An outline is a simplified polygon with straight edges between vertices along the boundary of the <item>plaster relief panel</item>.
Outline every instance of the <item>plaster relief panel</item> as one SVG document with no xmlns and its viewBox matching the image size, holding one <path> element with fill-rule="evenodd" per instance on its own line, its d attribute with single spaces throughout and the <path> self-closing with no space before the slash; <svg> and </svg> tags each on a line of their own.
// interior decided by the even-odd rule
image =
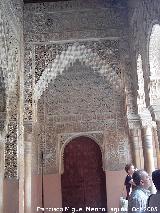
<svg viewBox="0 0 160 213">
<path fill-rule="evenodd" d="M 105 169 L 108 170 L 114 171 L 117 170 L 123 170 L 126 164 L 131 161 L 131 156 L 130 147 L 128 143 L 128 136 L 124 129 L 116 129 L 118 130 L 113 129 L 109 128 L 111 129 L 106 130 L 104 134 L 105 146 L 105 155 L 104 159 L 105 163 Z"/>
<path fill-rule="evenodd" d="M 125 125 L 125 117 L 124 106 L 125 100 L 121 76 L 121 72 L 118 66 L 119 59 L 118 46 L 116 41 L 108 41 L 105 42 L 85 42 L 83 45 L 91 49 L 98 55 L 99 59 L 96 66 L 93 64 L 81 59 L 81 57 L 76 59 L 71 63 L 67 65 L 61 73 L 57 71 L 56 77 L 47 82 L 47 86 L 42 93 L 39 99 L 38 97 L 37 116 L 37 122 L 39 126 L 39 139 L 38 143 L 39 149 L 44 151 L 46 157 L 45 164 L 45 173 L 55 173 L 59 171 L 59 167 L 60 151 L 66 140 L 74 135 L 83 134 L 87 132 L 101 132 L 113 129 L 112 133 L 107 144 L 114 144 L 113 149 L 116 152 L 120 154 L 120 160 L 114 162 L 114 157 L 109 157 L 103 162 L 108 162 L 112 161 L 113 168 L 109 167 L 104 163 L 104 169 L 114 170 L 121 169 L 123 162 L 127 160 L 121 152 L 129 141 L 124 133 Z M 51 68 L 50 73 L 46 67 L 52 60 L 51 54 L 53 51 L 50 44 L 48 50 L 46 45 L 44 47 L 47 51 L 41 54 L 43 63 L 40 66 L 42 67 L 36 86 L 42 80 L 45 75 L 51 76 L 54 72 Z M 105 144 L 100 144 L 104 157 L 109 150 L 105 149 Z M 119 140 L 115 140 L 112 136 L 117 134 L 117 129 L 122 129 L 119 134 Z M 63 51 L 66 56 L 67 60 L 69 60 L 69 52 L 63 50 L 59 52 L 61 56 Z M 108 63 L 108 65 L 101 73 L 100 61 L 103 65 Z M 38 67 L 38 61 L 40 61 L 40 55 L 36 63 Z M 104 141 L 98 139 L 96 141 Z"/>
<path fill-rule="evenodd" d="M 21 65 L 21 55 L 20 57 L 21 45 L 20 36 L 22 35 L 20 31 L 21 27 L 22 19 L 22 9 L 20 6 L 18 10 L 18 5 L 20 5 L 19 1 L 15 2 L 7 1 L 7 2 L 2 0 L 0 3 L 0 30 L 1 28 L 0 35 L 0 70 L 1 74 L 0 81 L 1 106 L 0 108 L 1 118 L 3 121 L 3 133 L 5 136 L 5 148 L 4 152 L 5 166 L 4 164 L 5 169 L 4 174 L 5 178 L 18 178 L 18 136 L 17 138 L 18 130 L 18 118 L 17 120 L 18 110 L 19 93 L 18 82 L 18 77 Z"/>
</svg>

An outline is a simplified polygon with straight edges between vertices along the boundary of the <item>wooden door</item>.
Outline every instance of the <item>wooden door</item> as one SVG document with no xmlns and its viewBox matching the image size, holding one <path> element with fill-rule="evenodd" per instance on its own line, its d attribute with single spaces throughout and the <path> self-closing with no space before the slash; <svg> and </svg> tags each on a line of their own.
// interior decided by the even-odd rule
<svg viewBox="0 0 160 213">
<path fill-rule="evenodd" d="M 78 137 L 70 142 L 65 148 L 64 153 L 64 173 L 61 178 L 62 186 L 62 201 L 63 207 L 77 208 L 82 208 L 84 213 L 85 207 L 100 208 L 106 208 L 107 210 L 106 203 L 106 185 L 105 174 L 102 168 L 102 157 L 101 152 L 99 147 L 92 139 L 85 137 Z"/>
</svg>

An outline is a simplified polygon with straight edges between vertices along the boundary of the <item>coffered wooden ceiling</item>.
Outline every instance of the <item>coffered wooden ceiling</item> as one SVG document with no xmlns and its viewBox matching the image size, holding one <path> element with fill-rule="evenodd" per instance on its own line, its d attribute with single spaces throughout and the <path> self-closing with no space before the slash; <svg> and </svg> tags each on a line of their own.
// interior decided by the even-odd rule
<svg viewBox="0 0 160 213">
<path fill-rule="evenodd" d="M 65 1 L 71 1 L 69 0 L 23 0 L 25 4 L 26 3 L 37 3 L 48 2 L 52 2 Z"/>
</svg>

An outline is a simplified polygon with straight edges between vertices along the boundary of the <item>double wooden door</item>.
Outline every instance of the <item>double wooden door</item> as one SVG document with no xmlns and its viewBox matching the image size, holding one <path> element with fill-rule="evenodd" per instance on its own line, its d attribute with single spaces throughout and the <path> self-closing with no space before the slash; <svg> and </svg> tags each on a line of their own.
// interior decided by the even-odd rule
<svg viewBox="0 0 160 213">
<path fill-rule="evenodd" d="M 68 212 L 71 212 L 71 208 L 75 208 L 78 210 L 80 208 L 85 212 L 86 207 L 91 208 L 99 208 L 97 209 L 103 208 L 107 209 L 106 204 L 107 200 L 106 199 L 106 183 L 105 174 L 102 168 L 102 157 L 100 149 L 98 145 L 91 139 L 87 137 L 78 137 L 70 142 L 65 148 L 64 153 L 64 173 L 61 178 L 62 188 L 62 201 L 63 207 L 70 207 Z"/>
</svg>

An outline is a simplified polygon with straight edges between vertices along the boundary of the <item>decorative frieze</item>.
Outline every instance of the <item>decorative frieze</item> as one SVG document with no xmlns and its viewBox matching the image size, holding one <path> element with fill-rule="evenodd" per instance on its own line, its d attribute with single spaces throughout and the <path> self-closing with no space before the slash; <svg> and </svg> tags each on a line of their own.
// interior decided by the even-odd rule
<svg viewBox="0 0 160 213">
<path fill-rule="evenodd" d="M 76 31 L 86 31 L 89 25 L 89 29 L 93 29 L 100 30 L 107 28 L 117 28 L 122 27 L 123 24 L 125 19 L 126 14 L 126 10 L 122 8 L 115 9 L 113 8 L 108 8 L 106 9 L 100 9 L 77 11 L 70 11 L 58 13 L 45 13 L 47 12 L 39 13 L 29 13 L 25 14 L 25 17 L 24 22 L 25 20 L 24 31 L 26 35 L 29 32 L 35 34 L 39 33 L 40 32 L 44 34 L 46 33 L 53 32 Z"/>
<path fill-rule="evenodd" d="M 24 23 L 25 42 L 46 42 L 64 40 L 80 39 L 93 38 L 104 38 L 108 37 L 111 38 L 116 37 L 120 37 L 126 34 L 127 29 L 126 14 L 126 1 L 120 2 L 114 2 L 102 0 L 101 3 L 96 0 L 92 1 L 81 1 L 57 2 L 38 4 L 25 4 L 24 9 Z M 126 26 L 126 29 L 121 29 L 122 26 Z"/>
<path fill-rule="evenodd" d="M 113 7 L 126 7 L 127 5 L 127 1 L 117 1 L 113 2 L 109 0 L 102 0 L 100 3 L 98 0 L 94 0 L 84 1 L 77 0 L 75 1 L 55 2 L 45 3 L 46 2 L 41 3 L 33 4 L 35 3 L 25 4 L 25 11 L 28 12 L 32 11 L 34 13 L 42 13 L 43 11 L 50 12 L 58 12 L 74 10 L 94 9 L 95 9 L 95 7 L 100 9 L 104 8 Z"/>
<path fill-rule="evenodd" d="M 85 31 L 75 31 L 53 32 L 54 33 L 50 32 L 45 34 L 24 34 L 24 39 L 26 43 L 40 43 L 38 42 L 44 43 L 48 43 L 52 42 L 57 41 L 57 42 L 61 40 L 64 41 L 69 40 L 74 41 L 84 39 L 84 40 L 92 38 L 104 39 L 108 39 L 112 40 L 114 39 L 118 39 L 123 36 L 126 36 L 127 30 L 127 29 L 122 30 L 122 28 L 120 28 L 115 29 L 108 29 L 107 31 L 102 29 L 98 30 L 94 29 Z"/>
</svg>

